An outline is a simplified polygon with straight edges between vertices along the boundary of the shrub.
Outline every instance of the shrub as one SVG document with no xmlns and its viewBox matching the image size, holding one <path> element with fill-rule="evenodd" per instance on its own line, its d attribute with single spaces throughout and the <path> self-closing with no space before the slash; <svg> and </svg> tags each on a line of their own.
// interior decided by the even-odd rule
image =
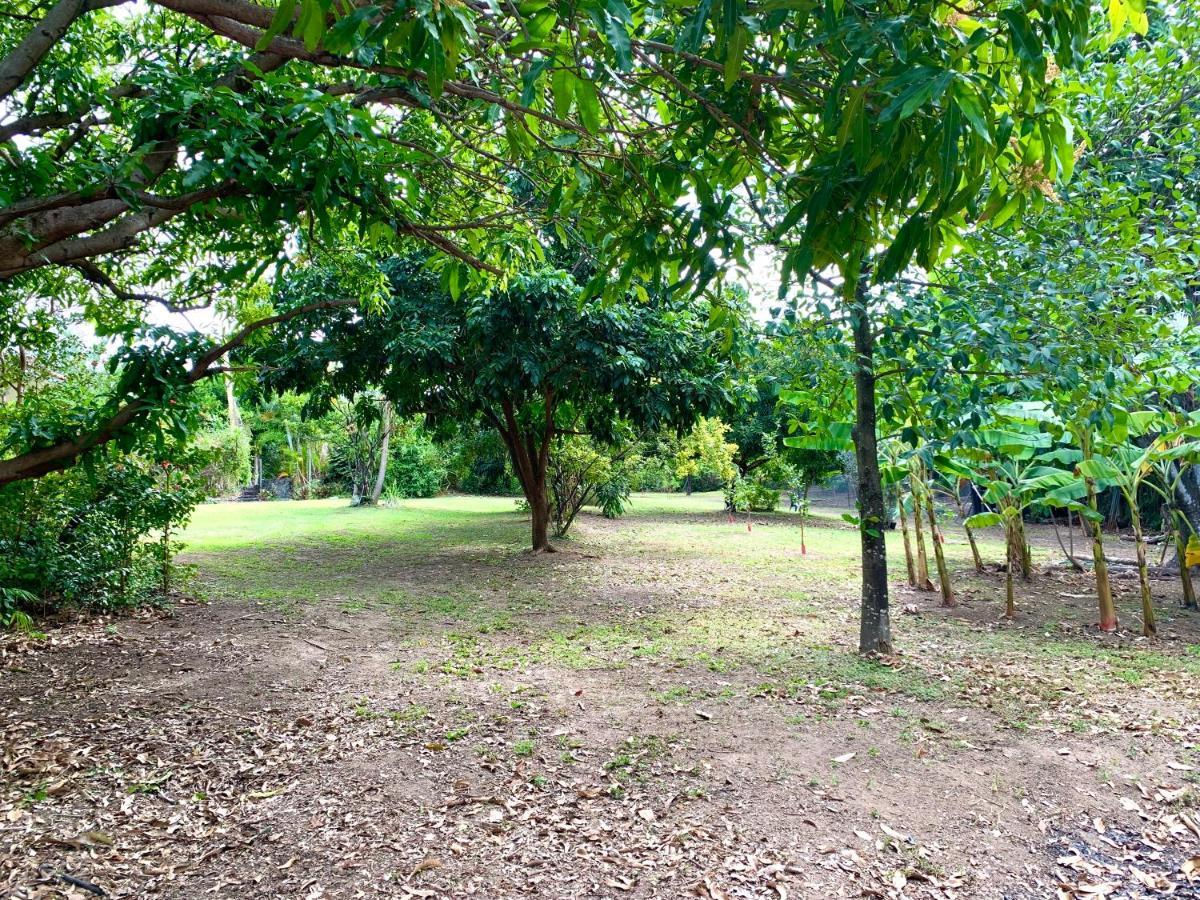
<svg viewBox="0 0 1200 900">
<path fill-rule="evenodd" d="M 597 505 L 605 517 L 615 518 L 622 514 L 630 493 L 630 471 L 641 461 L 636 452 L 637 444 L 632 442 L 616 447 L 605 446 L 590 438 L 575 435 L 558 437 L 552 446 L 547 480 L 550 508 L 556 536 L 565 537 L 578 513 L 586 505 Z"/>
<path fill-rule="evenodd" d="M 416 427 L 396 435 L 393 441 L 386 482 L 389 496 L 406 497 L 433 497 L 445 489 L 449 478 L 449 468 L 443 452 L 422 428 Z"/>
<path fill-rule="evenodd" d="M 647 456 L 641 457 L 639 465 L 631 469 L 629 475 L 630 491 L 650 491 L 671 492 L 679 489 L 680 479 L 676 474 L 672 458 L 665 456 Z"/>
<path fill-rule="evenodd" d="M 449 472 L 449 486 L 455 489 L 474 494 L 506 496 L 523 493 L 511 470 L 507 451 L 495 430 L 475 427 L 468 429 L 464 428 L 445 449 Z"/>
<path fill-rule="evenodd" d="M 61 605 L 105 609 L 136 605 L 171 592 L 175 572 L 173 531 L 184 524 L 203 495 L 203 454 L 177 454 L 180 462 L 157 461 L 142 455 L 112 451 L 87 460 L 85 465 L 33 481 L 13 484 L 0 489 L 0 586 L 23 607 L 31 594 L 50 607 Z"/>
<path fill-rule="evenodd" d="M 770 512 L 777 508 L 780 497 L 779 490 L 764 479 L 751 478 L 739 478 L 735 484 L 733 494 L 733 504 L 736 510 L 741 511 Z"/>
</svg>

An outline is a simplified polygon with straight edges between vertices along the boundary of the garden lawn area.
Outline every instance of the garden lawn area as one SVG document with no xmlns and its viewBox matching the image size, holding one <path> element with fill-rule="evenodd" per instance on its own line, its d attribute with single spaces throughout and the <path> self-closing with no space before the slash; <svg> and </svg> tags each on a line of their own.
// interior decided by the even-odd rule
<svg viewBox="0 0 1200 900">
<path fill-rule="evenodd" d="M 1154 581 L 1161 612 L 1159 640 L 1137 638 L 1137 578 L 1115 578 L 1123 632 L 1097 634 L 1089 577 L 1058 567 L 1053 535 L 1032 526 L 1037 575 L 1018 586 L 1018 619 L 1003 622 L 1003 572 L 975 573 L 962 531 L 950 525 L 946 545 L 960 606 L 942 609 L 938 594 L 907 587 L 899 535 L 890 535 L 896 656 L 875 663 L 857 655 L 858 535 L 836 509 L 816 509 L 802 556 L 796 514 L 726 516 L 719 495 L 637 495 L 621 520 L 584 515 L 556 554 L 527 555 L 528 523 L 511 498 L 447 497 L 353 510 L 342 500 L 202 505 L 182 536 L 199 598 L 162 612 L 63 624 L 41 642 L 6 636 L 0 694 L 6 717 L 0 801 L 0 887 L 63 895 L 46 873 L 66 873 L 118 897 L 710 897 L 1085 897 L 1200 896 L 1190 882 L 1200 823 L 1194 808 L 1200 729 L 1196 616 L 1179 610 L 1177 581 Z M 981 538 L 985 560 L 1004 558 L 1000 534 Z"/>
</svg>

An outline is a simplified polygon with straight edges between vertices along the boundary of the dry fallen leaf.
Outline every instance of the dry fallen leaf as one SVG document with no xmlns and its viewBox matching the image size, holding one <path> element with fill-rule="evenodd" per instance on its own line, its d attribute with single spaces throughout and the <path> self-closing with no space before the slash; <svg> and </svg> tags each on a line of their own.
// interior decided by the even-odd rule
<svg viewBox="0 0 1200 900">
<path fill-rule="evenodd" d="M 442 868 L 442 862 L 440 858 L 433 856 L 427 856 L 415 866 L 409 876 L 410 879 L 421 872 Z"/>
</svg>

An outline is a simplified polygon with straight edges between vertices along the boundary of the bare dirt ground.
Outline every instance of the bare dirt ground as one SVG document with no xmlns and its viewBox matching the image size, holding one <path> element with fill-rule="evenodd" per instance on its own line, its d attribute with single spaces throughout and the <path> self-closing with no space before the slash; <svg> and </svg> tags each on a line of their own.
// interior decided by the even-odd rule
<svg viewBox="0 0 1200 900">
<path fill-rule="evenodd" d="M 936 596 L 895 585 L 897 658 L 873 664 L 855 656 L 855 534 L 829 523 L 809 533 L 809 555 L 799 556 L 794 517 L 769 516 L 732 524 L 719 515 L 640 514 L 614 523 L 588 516 L 563 553 L 531 558 L 518 551 L 524 525 L 510 512 L 493 524 L 466 527 L 453 542 L 436 530 L 325 543 L 309 536 L 194 554 L 209 601 L 136 616 L 74 622 L 48 629 L 47 640 L 0 637 L 0 897 L 334 898 L 773 898 L 890 897 L 987 898 L 1200 897 L 1200 821 L 1194 777 L 1200 767 L 1197 617 L 1178 610 L 1174 582 L 1156 581 L 1164 622 L 1159 640 L 1093 632 L 1088 578 L 1053 567 L 1022 587 L 1018 621 L 1002 623 L 1002 576 L 974 574 L 955 535 L 948 542 L 961 606 L 942 610 Z M 1136 582 L 1118 582 L 1123 613 L 1135 630 Z"/>
</svg>

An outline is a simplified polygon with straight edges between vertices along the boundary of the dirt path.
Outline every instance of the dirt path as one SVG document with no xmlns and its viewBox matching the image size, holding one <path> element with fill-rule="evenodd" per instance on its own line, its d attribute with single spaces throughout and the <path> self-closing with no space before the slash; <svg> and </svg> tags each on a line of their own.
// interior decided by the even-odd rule
<svg viewBox="0 0 1200 900">
<path fill-rule="evenodd" d="M 482 574 L 480 557 L 433 554 L 404 565 L 360 564 L 372 588 L 359 597 L 324 597 L 294 609 L 229 598 L 152 615 L 67 625 L 39 644 L 10 638 L 1 655 L 0 888 L 10 896 L 225 898 L 485 897 L 490 898 L 1087 897 L 1200 896 L 1189 876 L 1200 873 L 1200 818 L 1194 811 L 1198 696 L 1186 644 L 1161 641 L 1148 658 L 1125 637 L 1105 643 L 1027 620 L 1022 629 L 1000 630 L 973 609 L 996 601 L 968 599 L 966 611 L 942 613 L 927 595 L 896 598 L 921 608 L 898 624 L 906 656 L 888 667 L 861 663 L 841 638 L 851 631 L 852 602 L 837 593 L 792 595 L 755 556 L 708 562 L 679 546 L 651 545 L 644 519 L 621 524 L 589 522 L 574 549 L 548 560 L 502 559 Z M 346 557 L 331 550 L 313 565 L 344 573 Z"/>
</svg>

